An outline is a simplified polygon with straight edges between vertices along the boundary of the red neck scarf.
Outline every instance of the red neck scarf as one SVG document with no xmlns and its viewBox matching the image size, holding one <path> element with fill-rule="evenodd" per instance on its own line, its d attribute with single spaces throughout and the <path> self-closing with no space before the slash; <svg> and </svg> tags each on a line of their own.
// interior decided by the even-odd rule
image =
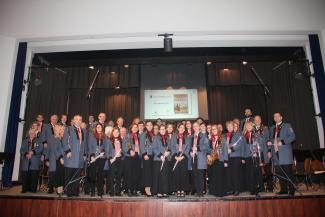
<svg viewBox="0 0 325 217">
<path fill-rule="evenodd" d="M 212 133 L 211 137 L 211 140 L 213 144 L 216 143 L 217 139 L 218 139 L 218 135 L 214 135 Z"/>
<path fill-rule="evenodd" d="M 118 137 L 114 137 L 114 145 L 115 151 L 119 151 L 121 149 L 121 145 L 120 141 Z"/>
<path fill-rule="evenodd" d="M 160 133 L 160 135 L 162 139 L 163 145 L 167 144 L 166 143 L 166 135 L 161 135 Z"/>
<path fill-rule="evenodd" d="M 246 139 L 249 143 L 251 143 L 252 133 L 251 131 L 247 131 L 245 135 Z"/>
</svg>

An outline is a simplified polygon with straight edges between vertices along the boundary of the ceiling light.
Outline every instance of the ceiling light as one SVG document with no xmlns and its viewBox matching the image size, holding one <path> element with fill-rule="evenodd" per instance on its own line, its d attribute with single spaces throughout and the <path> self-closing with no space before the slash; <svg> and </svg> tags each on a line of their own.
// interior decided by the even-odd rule
<svg viewBox="0 0 325 217">
<path fill-rule="evenodd" d="M 88 68 L 93 70 L 95 67 L 93 66 L 88 66 L 90 67 Z"/>
</svg>

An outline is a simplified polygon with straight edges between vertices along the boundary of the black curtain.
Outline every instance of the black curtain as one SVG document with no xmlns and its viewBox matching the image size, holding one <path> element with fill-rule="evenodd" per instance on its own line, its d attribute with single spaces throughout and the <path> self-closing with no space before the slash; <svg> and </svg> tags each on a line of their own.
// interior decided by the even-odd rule
<svg viewBox="0 0 325 217">
<path fill-rule="evenodd" d="M 294 63 L 290 65 L 286 64 L 277 70 L 271 70 L 278 63 L 266 62 L 259 62 L 248 65 L 233 63 L 224 64 L 220 63 L 207 66 L 209 110 L 210 121 L 216 123 L 225 123 L 225 121 L 235 118 L 243 118 L 243 112 L 245 108 L 251 108 L 254 114 L 258 114 L 262 116 L 264 122 L 269 125 L 273 124 L 273 113 L 277 111 L 282 112 L 285 122 L 291 123 L 296 133 L 296 137 L 295 148 L 310 149 L 315 149 L 319 148 L 319 142 L 312 95 L 309 79 L 299 80 L 295 79 L 295 73 L 307 70 L 305 63 Z M 250 70 L 250 66 L 253 66 L 269 88 L 271 93 L 269 98 L 265 99 L 264 92 L 257 79 Z"/>
<path fill-rule="evenodd" d="M 117 66 L 105 66 L 93 69 L 86 67 L 54 68 L 35 68 L 31 70 L 32 79 L 29 88 L 25 118 L 25 131 L 29 127 L 31 122 L 34 121 L 37 114 L 43 114 L 47 123 L 52 114 L 68 114 L 69 119 L 76 114 L 82 115 L 84 121 L 87 123 L 89 114 L 93 114 L 96 118 L 99 112 L 106 112 L 108 120 L 112 119 L 114 120 L 121 115 L 126 119 L 126 123 L 129 123 L 134 116 L 139 116 L 139 89 L 140 65 L 129 65 L 128 67 L 116 65 Z M 94 85 L 90 98 L 86 97 L 90 85 L 98 69 L 101 71 Z M 36 86 L 33 82 L 36 77 L 41 78 L 43 84 Z M 118 85 L 119 89 L 115 89 Z"/>
</svg>

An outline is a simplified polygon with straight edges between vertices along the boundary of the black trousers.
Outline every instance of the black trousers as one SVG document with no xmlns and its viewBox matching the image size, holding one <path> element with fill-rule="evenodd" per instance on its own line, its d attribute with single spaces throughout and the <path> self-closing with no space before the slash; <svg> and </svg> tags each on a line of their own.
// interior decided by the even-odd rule
<svg viewBox="0 0 325 217">
<path fill-rule="evenodd" d="M 54 189 L 55 186 L 56 188 L 56 171 L 51 171 L 47 174 L 49 174 L 49 178 L 48 183 L 49 192 L 50 192 L 52 193 Z"/>
<path fill-rule="evenodd" d="M 254 194 L 261 191 L 262 189 L 263 183 L 263 179 L 262 177 L 258 158 L 247 158 L 246 160 L 245 158 L 246 170 L 246 179 L 247 189 L 253 194 Z"/>
<path fill-rule="evenodd" d="M 275 166 L 275 171 L 278 176 L 281 189 L 281 192 L 288 192 L 288 188 L 289 189 L 289 193 L 294 193 L 295 191 L 295 189 L 293 185 L 288 179 L 289 179 L 292 181 L 294 181 L 294 179 L 292 171 L 292 166 L 291 164 L 289 165 L 283 165 Z"/>
<path fill-rule="evenodd" d="M 193 175 L 195 188 L 198 195 L 202 195 L 203 193 L 204 187 L 204 183 L 205 179 L 204 172 L 206 170 L 202 169 L 198 169 L 198 165 L 197 158 L 195 155 L 194 164 L 192 166 Z"/>
<path fill-rule="evenodd" d="M 174 166 L 176 161 L 172 161 L 174 162 L 170 164 L 171 168 L 171 174 L 172 180 L 170 185 L 171 187 L 171 192 L 180 191 L 188 191 L 189 189 L 189 185 L 188 166 L 188 160 L 189 159 L 185 158 L 183 160 L 178 162 L 176 167 L 174 171 L 172 170 Z"/>
<path fill-rule="evenodd" d="M 226 186 L 227 182 L 227 178 L 225 172 L 224 163 L 219 161 L 216 161 L 210 166 L 209 171 L 209 193 L 216 196 L 223 196 L 226 194 L 227 190 Z"/>
<path fill-rule="evenodd" d="M 140 186 L 141 176 L 141 158 L 137 155 L 133 156 L 135 157 L 126 157 L 125 160 L 124 180 L 126 185 L 127 190 L 133 191 L 137 191 L 140 190 L 141 184 Z"/>
<path fill-rule="evenodd" d="M 273 192 L 273 180 L 272 165 L 271 163 L 267 163 L 269 164 L 265 164 L 264 167 L 265 174 L 264 175 L 265 179 L 264 179 L 267 185 L 267 189 L 269 192 Z"/>
<path fill-rule="evenodd" d="M 152 193 L 155 194 L 168 194 L 169 192 L 169 182 L 168 184 L 169 178 L 169 164 L 168 160 L 165 160 L 162 170 L 160 171 L 161 166 L 162 162 L 160 161 L 153 161 L 153 174 Z"/>
<path fill-rule="evenodd" d="M 60 187 L 64 186 L 65 181 L 64 176 L 65 170 L 64 172 L 64 167 L 60 162 L 58 159 L 56 162 L 55 180 L 55 187 Z"/>
<path fill-rule="evenodd" d="M 241 170 L 242 166 L 241 157 L 230 157 L 229 160 L 229 173 L 230 191 L 239 192 L 240 190 L 241 183 L 242 179 L 241 174 Z"/>
<path fill-rule="evenodd" d="M 240 170 L 239 174 L 240 173 L 241 180 L 240 185 L 240 192 L 244 192 L 249 191 L 249 170 L 247 162 L 250 161 L 250 158 L 243 158 L 244 161 L 245 159 L 245 163 L 243 163 L 241 162 Z"/>
<path fill-rule="evenodd" d="M 117 158 L 113 164 L 109 163 L 110 170 L 108 171 L 110 172 L 109 177 L 109 191 L 110 193 L 119 194 L 121 191 L 121 181 L 123 169 L 123 161 L 119 158 Z"/>
<path fill-rule="evenodd" d="M 90 185 L 90 189 L 92 193 L 95 193 L 95 186 L 97 187 L 97 191 L 98 195 L 103 195 L 104 193 L 103 189 L 104 185 L 104 173 L 105 159 L 100 158 L 95 161 L 96 162 L 91 163 L 89 167 L 89 171 Z"/>
<path fill-rule="evenodd" d="M 111 181 L 110 176 L 111 171 L 109 170 L 104 170 L 105 187 L 106 194 L 107 193 L 112 192 L 113 189 L 110 189 L 111 186 L 110 181 Z"/>
<path fill-rule="evenodd" d="M 145 187 L 151 187 L 152 185 L 152 156 L 149 156 L 149 160 L 146 160 L 142 159 L 142 166 L 143 164 L 142 173 L 142 186 Z"/>
<path fill-rule="evenodd" d="M 22 171 L 22 192 L 31 192 L 36 193 L 37 189 L 39 173 L 39 170 L 31 170 L 27 171 Z"/>
<path fill-rule="evenodd" d="M 81 172 L 81 169 L 75 168 L 71 168 L 65 167 L 65 187 L 66 193 L 68 197 L 75 196 L 79 196 L 80 180 L 79 180 Z"/>
</svg>

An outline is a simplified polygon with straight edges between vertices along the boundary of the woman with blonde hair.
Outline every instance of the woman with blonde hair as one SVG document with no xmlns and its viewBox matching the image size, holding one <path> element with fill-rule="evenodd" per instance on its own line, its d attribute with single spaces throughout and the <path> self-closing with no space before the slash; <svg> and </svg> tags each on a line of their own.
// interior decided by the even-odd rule
<svg viewBox="0 0 325 217">
<path fill-rule="evenodd" d="M 46 165 L 49 167 L 49 183 L 48 187 L 49 187 L 48 193 L 53 193 L 54 187 L 56 188 L 57 194 L 60 194 L 59 195 L 63 193 L 64 179 L 64 159 L 63 161 L 64 152 L 62 146 L 62 141 L 64 133 L 65 127 L 66 126 L 60 125 L 54 125 L 53 129 L 53 133 L 54 133 L 53 137 L 49 137 L 47 142 L 48 144 L 46 148 L 44 149 Z"/>
<path fill-rule="evenodd" d="M 43 145 L 41 141 L 37 138 L 37 134 L 36 130 L 32 129 L 30 129 L 28 133 L 28 135 L 22 142 L 21 148 L 20 151 L 21 157 L 22 179 L 23 183 L 22 188 L 22 193 L 24 193 L 28 191 L 35 193 L 36 193 L 38 181 L 38 177 L 40 168 L 40 160 L 43 149 Z"/>
</svg>

